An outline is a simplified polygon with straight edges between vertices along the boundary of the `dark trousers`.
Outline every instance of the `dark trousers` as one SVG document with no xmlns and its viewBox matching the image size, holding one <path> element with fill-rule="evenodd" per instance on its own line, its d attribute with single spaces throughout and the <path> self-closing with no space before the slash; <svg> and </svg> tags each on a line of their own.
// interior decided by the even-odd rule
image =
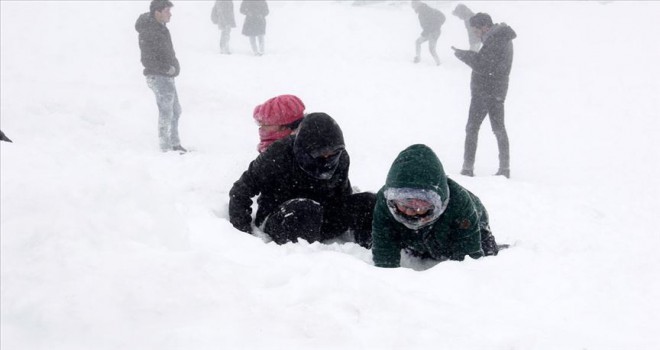
<svg viewBox="0 0 660 350">
<path fill-rule="evenodd" d="M 472 97 L 466 129 L 466 136 L 464 150 L 464 160 L 463 169 L 470 170 L 474 169 L 475 158 L 478 140 L 479 129 L 486 116 L 489 116 L 492 129 L 497 139 L 499 154 L 499 169 L 509 169 L 510 162 L 509 153 L 509 141 L 504 122 L 504 99 L 490 96 L 477 95 Z"/>
<path fill-rule="evenodd" d="M 364 192 L 347 196 L 338 204 L 324 206 L 317 202 L 306 198 L 299 198 L 290 200 L 282 204 L 266 218 L 263 228 L 265 233 L 269 234 L 277 244 L 283 244 L 290 241 L 295 242 L 300 238 L 313 242 L 334 238 L 350 230 L 354 235 L 356 243 L 368 248 L 371 243 L 371 233 L 373 214 L 373 209 L 375 205 L 375 193 Z"/>
</svg>

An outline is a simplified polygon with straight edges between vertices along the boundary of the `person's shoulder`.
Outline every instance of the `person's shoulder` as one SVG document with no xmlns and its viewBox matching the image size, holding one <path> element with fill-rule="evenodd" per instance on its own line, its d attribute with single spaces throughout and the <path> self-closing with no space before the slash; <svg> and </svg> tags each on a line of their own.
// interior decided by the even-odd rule
<svg viewBox="0 0 660 350">
<path fill-rule="evenodd" d="M 273 163 L 285 161 L 293 159 L 293 145 L 294 137 L 289 136 L 282 139 L 276 141 L 271 144 L 264 152 L 260 153 L 256 159 L 263 163 Z"/>
<path fill-rule="evenodd" d="M 450 195 L 449 206 L 452 207 L 460 207 L 471 206 L 473 201 L 471 192 L 464 187 L 459 184 L 451 178 L 447 178 L 447 181 Z"/>
</svg>

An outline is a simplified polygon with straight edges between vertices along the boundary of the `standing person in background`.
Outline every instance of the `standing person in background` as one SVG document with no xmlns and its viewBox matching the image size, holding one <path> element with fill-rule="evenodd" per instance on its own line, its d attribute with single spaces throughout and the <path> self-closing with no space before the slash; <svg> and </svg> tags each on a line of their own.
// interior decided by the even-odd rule
<svg viewBox="0 0 660 350">
<path fill-rule="evenodd" d="M 436 45 L 441 33 L 441 26 L 445 21 L 445 17 L 442 12 L 427 5 L 419 0 L 411 0 L 411 6 L 418 15 L 419 21 L 422 28 L 422 31 L 415 43 L 416 47 L 416 54 L 413 61 L 416 63 L 420 62 L 421 46 L 424 42 L 429 41 L 429 50 L 437 66 L 440 65 L 440 61 L 436 51 Z"/>
<path fill-rule="evenodd" d="M 221 54 L 231 54 L 229 47 L 229 43 L 231 31 L 236 25 L 235 21 L 233 0 L 216 0 L 211 13 L 211 19 L 214 24 L 217 24 L 221 32 L 220 45 L 220 50 Z"/>
<path fill-rule="evenodd" d="M 510 177 L 509 141 L 504 121 L 504 102 L 508 93 L 509 78 L 513 57 L 513 49 L 512 40 L 517 36 L 511 27 L 503 23 L 493 24 L 491 17 L 484 13 L 478 13 L 470 18 L 470 24 L 477 32 L 483 44 L 482 48 L 477 52 L 466 50 L 460 50 L 453 47 L 456 57 L 472 68 L 471 83 L 471 101 L 466 131 L 463 168 L 461 174 L 467 176 L 474 176 L 474 165 L 480 126 L 487 115 L 489 115 L 491 126 L 497 140 L 499 153 L 499 169 L 495 175 Z"/>
<path fill-rule="evenodd" d="M 184 153 L 188 151 L 181 146 L 178 131 L 178 123 L 181 112 L 179 101 L 174 79 L 180 72 L 180 66 L 174 50 L 169 30 L 165 25 L 171 20 L 171 10 L 173 3 L 167 0 L 153 0 L 150 4 L 150 12 L 140 15 L 134 27 L 139 34 L 139 45 L 141 52 L 141 61 L 144 67 L 143 73 L 146 77 L 148 86 L 152 89 L 155 95 L 159 111 L 158 129 L 160 148 L 162 152 L 173 151 Z"/>
<path fill-rule="evenodd" d="M 481 42 L 479 36 L 474 29 L 470 24 L 469 20 L 474 14 L 466 5 L 462 4 L 458 4 L 455 8 L 452 14 L 464 21 L 465 26 L 467 30 L 470 48 L 471 51 L 478 52 L 481 46 Z"/>
<path fill-rule="evenodd" d="M 260 142 L 257 148 L 259 153 L 263 153 L 272 143 L 288 136 L 296 133 L 298 128 L 304 116 L 305 105 L 297 96 L 291 95 L 281 95 L 272 98 L 254 108 L 253 116 L 259 127 Z"/>
<path fill-rule="evenodd" d="M 243 0 L 240 7 L 240 13 L 246 16 L 242 30 L 242 34 L 249 37 L 250 42 L 253 53 L 257 56 L 262 56 L 264 53 L 266 25 L 266 17 L 269 13 L 269 9 L 266 0 Z"/>
<path fill-rule="evenodd" d="M 399 267 L 402 249 L 414 256 L 441 261 L 447 259 L 462 261 L 468 255 L 475 259 L 485 255 L 498 255 L 498 248 L 489 225 L 488 213 L 478 197 L 451 179 L 447 177 L 440 161 L 434 152 L 426 145 L 416 144 L 407 148 L 398 155 L 389 170 L 385 184 L 377 194 L 372 226 L 373 242 L 372 249 L 374 264 L 379 267 Z"/>
</svg>

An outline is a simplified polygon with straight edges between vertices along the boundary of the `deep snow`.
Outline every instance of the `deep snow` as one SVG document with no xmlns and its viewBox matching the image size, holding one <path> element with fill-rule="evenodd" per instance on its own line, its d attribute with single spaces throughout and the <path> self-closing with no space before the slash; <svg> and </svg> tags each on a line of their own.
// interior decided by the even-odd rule
<svg viewBox="0 0 660 350">
<path fill-rule="evenodd" d="M 432 2 L 448 16 L 438 46 L 442 65 L 436 68 L 425 50 L 420 64 L 411 64 L 419 24 L 408 2 L 381 2 L 355 8 L 350 1 L 270 1 L 265 57 L 253 57 L 239 27 L 244 22 L 235 3 L 238 26 L 232 34 L 233 56 L 219 55 L 219 32 L 209 20 L 211 1 L 176 1 L 169 27 L 182 68 L 177 84 L 183 110 L 180 126 L 183 145 L 195 150 L 184 156 L 157 151 L 155 100 L 142 75 L 134 21 L 149 5 L 144 1 L 2 1 L 1 6 L 1 128 L 15 143 L 1 143 L 1 348 L 8 349 L 645 349 L 659 349 L 660 242 L 657 217 L 660 207 L 659 163 L 660 51 L 656 33 L 660 2 L 465 2 L 472 10 L 489 12 L 496 22 L 507 22 L 518 33 L 506 115 L 512 150 L 512 179 L 493 177 L 497 164 L 496 144 L 487 122 L 482 126 L 475 178 L 459 176 L 468 103 L 470 69 L 453 56 L 449 46 L 468 47 L 464 26 L 451 12 L 456 2 Z M 257 131 L 250 114 L 255 105 L 284 92 L 301 96 L 309 111 L 327 112 L 341 124 L 351 158 L 351 182 L 362 190 L 378 191 L 397 152 L 414 143 L 426 143 L 437 152 L 450 176 L 479 196 L 489 210 L 496 240 L 516 244 L 496 257 L 436 264 L 407 259 L 403 269 L 374 268 L 370 252 L 354 244 L 291 244 L 280 246 L 235 230 L 227 220 L 228 189 L 256 155 Z"/>
</svg>

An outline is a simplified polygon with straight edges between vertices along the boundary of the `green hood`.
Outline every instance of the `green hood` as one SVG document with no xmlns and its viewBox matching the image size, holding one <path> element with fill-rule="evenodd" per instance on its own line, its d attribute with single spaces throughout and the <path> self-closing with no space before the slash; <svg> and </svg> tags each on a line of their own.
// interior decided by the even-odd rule
<svg viewBox="0 0 660 350">
<path fill-rule="evenodd" d="M 447 178 L 443 167 L 439 159 L 436 155 L 428 146 L 421 144 L 415 144 L 402 151 L 397 157 L 390 168 L 386 181 L 385 188 L 413 188 L 431 190 L 435 192 L 441 197 L 443 201 L 447 201 L 449 197 L 449 192 Z"/>
</svg>

